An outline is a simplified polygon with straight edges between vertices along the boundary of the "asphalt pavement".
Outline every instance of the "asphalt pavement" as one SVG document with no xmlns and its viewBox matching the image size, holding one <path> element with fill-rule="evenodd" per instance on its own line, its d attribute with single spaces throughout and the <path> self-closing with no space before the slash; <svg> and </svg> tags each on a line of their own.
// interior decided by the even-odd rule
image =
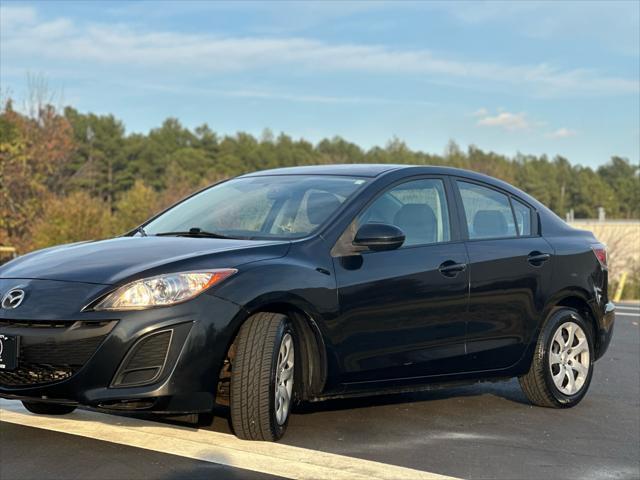
<svg viewBox="0 0 640 480">
<path fill-rule="evenodd" d="M 67 480 L 133 479 L 194 480 L 228 479 L 233 480 L 269 480 L 277 477 L 209 462 L 195 460 L 175 455 L 169 455 L 139 448 L 127 447 L 117 444 L 8 423 L 1 423 L 0 476 L 3 480 L 15 479 L 28 480 L 62 479 Z"/>
<path fill-rule="evenodd" d="M 499 383 L 485 383 L 439 391 L 325 402 L 306 406 L 292 415 L 286 437 L 276 446 L 251 446 L 243 456 L 262 455 L 255 461 L 221 460 L 215 449 L 233 452 L 248 442 L 236 443 L 230 435 L 227 419 L 222 415 L 216 417 L 212 425 L 200 430 L 155 422 L 167 429 L 159 433 L 165 436 L 174 429 L 187 435 L 193 433 L 203 442 L 220 442 L 210 446 L 214 451 L 204 455 L 196 448 L 193 456 L 185 450 L 178 455 L 169 455 L 161 443 L 143 440 L 128 443 L 127 435 L 118 435 L 119 424 L 114 426 L 115 437 L 95 435 L 87 431 L 71 435 L 60 425 L 54 433 L 47 425 L 37 427 L 20 425 L 19 415 L 7 422 L 9 412 L 0 411 L 0 479 L 5 480 L 20 479 L 105 478 L 187 479 L 202 478 L 276 478 L 280 469 L 291 476 L 314 478 L 314 469 L 286 471 L 286 462 L 305 462 L 317 455 L 319 464 L 338 466 L 346 476 L 370 469 L 368 477 L 389 478 L 421 471 L 461 478 L 538 479 L 640 479 L 640 309 L 638 305 L 622 304 L 617 313 L 616 329 L 609 351 L 596 365 L 589 393 L 577 407 L 563 411 L 530 406 L 515 380 Z M 108 422 L 113 416 L 81 411 L 87 419 Z M 411 470 L 385 470 L 385 465 L 404 467 Z M 126 432 L 133 432 L 136 426 L 132 424 Z"/>
</svg>

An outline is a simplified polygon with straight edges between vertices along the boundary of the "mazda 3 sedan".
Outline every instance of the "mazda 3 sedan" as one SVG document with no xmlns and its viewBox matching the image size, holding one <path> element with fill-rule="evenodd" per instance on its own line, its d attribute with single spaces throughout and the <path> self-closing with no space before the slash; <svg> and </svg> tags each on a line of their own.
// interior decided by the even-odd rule
<svg viewBox="0 0 640 480">
<path fill-rule="evenodd" d="M 292 407 L 300 402 L 430 388 L 435 384 L 516 378 L 532 404 L 556 408 L 573 407 L 587 394 L 596 360 L 606 352 L 613 332 L 614 308 L 607 295 L 607 250 L 591 233 L 573 229 L 533 197 L 501 181 L 472 172 L 450 168 L 389 165 L 344 165 L 288 168 L 253 173 L 220 183 L 194 194 L 120 238 L 47 248 L 18 258 L 0 267 L 0 397 L 20 400 L 34 414 L 68 414 L 80 404 L 106 410 L 142 411 L 168 415 L 207 414 L 217 404 L 228 405 L 233 432 L 242 439 L 277 440 L 284 434 Z"/>
</svg>

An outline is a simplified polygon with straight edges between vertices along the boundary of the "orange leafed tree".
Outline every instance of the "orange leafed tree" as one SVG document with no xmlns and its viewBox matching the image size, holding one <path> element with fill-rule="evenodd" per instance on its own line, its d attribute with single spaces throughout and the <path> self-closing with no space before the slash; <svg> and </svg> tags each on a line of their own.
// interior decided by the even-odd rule
<svg viewBox="0 0 640 480">
<path fill-rule="evenodd" d="M 0 243 L 12 243 L 19 247 L 23 246 L 32 223 L 38 216 L 49 195 L 61 193 L 64 189 L 65 166 L 74 148 L 71 127 L 68 121 L 49 105 L 38 106 L 34 116 L 26 116 L 14 110 L 11 101 L 7 101 L 0 113 Z"/>
</svg>

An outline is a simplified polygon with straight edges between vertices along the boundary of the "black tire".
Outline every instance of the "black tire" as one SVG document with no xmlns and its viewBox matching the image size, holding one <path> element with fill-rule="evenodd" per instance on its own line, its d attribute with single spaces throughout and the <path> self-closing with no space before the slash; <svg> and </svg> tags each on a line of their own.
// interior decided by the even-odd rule
<svg viewBox="0 0 640 480">
<path fill-rule="evenodd" d="M 67 405 L 48 403 L 35 402 L 23 401 L 24 407 L 30 412 L 35 414 L 46 415 L 63 415 L 71 413 L 77 408 L 71 405 Z"/>
<path fill-rule="evenodd" d="M 242 325 L 236 340 L 236 352 L 232 367 L 230 387 L 230 409 L 232 430 L 239 438 L 247 440 L 276 441 L 282 437 L 286 430 L 293 400 L 293 392 L 286 414 L 286 419 L 280 424 L 276 418 L 275 405 L 276 371 L 281 343 L 287 333 L 292 337 L 295 355 L 297 351 L 297 342 L 290 322 L 286 316 L 274 313 L 259 313 L 252 316 Z"/>
<path fill-rule="evenodd" d="M 590 324 L 575 309 L 563 307 L 552 311 L 544 324 L 537 342 L 531 366 L 529 372 L 519 378 L 520 385 L 525 394 L 533 405 L 554 408 L 567 408 L 575 406 L 583 399 L 587 392 L 590 384 L 593 372 L 594 351 L 593 332 Z M 567 322 L 571 322 L 577 324 L 585 334 L 589 351 L 588 372 L 580 389 L 574 394 L 568 395 L 559 390 L 553 380 L 549 357 L 555 333 Z"/>
</svg>

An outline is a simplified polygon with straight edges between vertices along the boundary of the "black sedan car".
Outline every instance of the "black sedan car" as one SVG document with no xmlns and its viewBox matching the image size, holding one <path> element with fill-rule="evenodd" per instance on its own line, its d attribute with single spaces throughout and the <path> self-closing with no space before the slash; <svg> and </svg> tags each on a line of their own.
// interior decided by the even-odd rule
<svg viewBox="0 0 640 480">
<path fill-rule="evenodd" d="M 212 412 L 216 403 L 228 405 L 234 432 L 243 439 L 278 440 L 285 431 L 292 406 L 298 402 L 424 388 L 437 384 L 518 377 L 525 393 L 535 405 L 560 408 L 576 405 L 588 391 L 595 361 L 606 352 L 613 332 L 614 308 L 608 297 L 606 248 L 590 233 L 573 229 L 535 199 L 504 182 L 472 172 L 450 168 L 389 165 L 346 165 L 289 168 L 247 174 L 200 191 L 120 238 L 55 247 L 25 255 L 0 267 L 0 397 L 22 400 L 27 409 L 36 414 L 65 414 L 82 404 L 107 410 L 145 411 L 171 415 Z"/>
</svg>

